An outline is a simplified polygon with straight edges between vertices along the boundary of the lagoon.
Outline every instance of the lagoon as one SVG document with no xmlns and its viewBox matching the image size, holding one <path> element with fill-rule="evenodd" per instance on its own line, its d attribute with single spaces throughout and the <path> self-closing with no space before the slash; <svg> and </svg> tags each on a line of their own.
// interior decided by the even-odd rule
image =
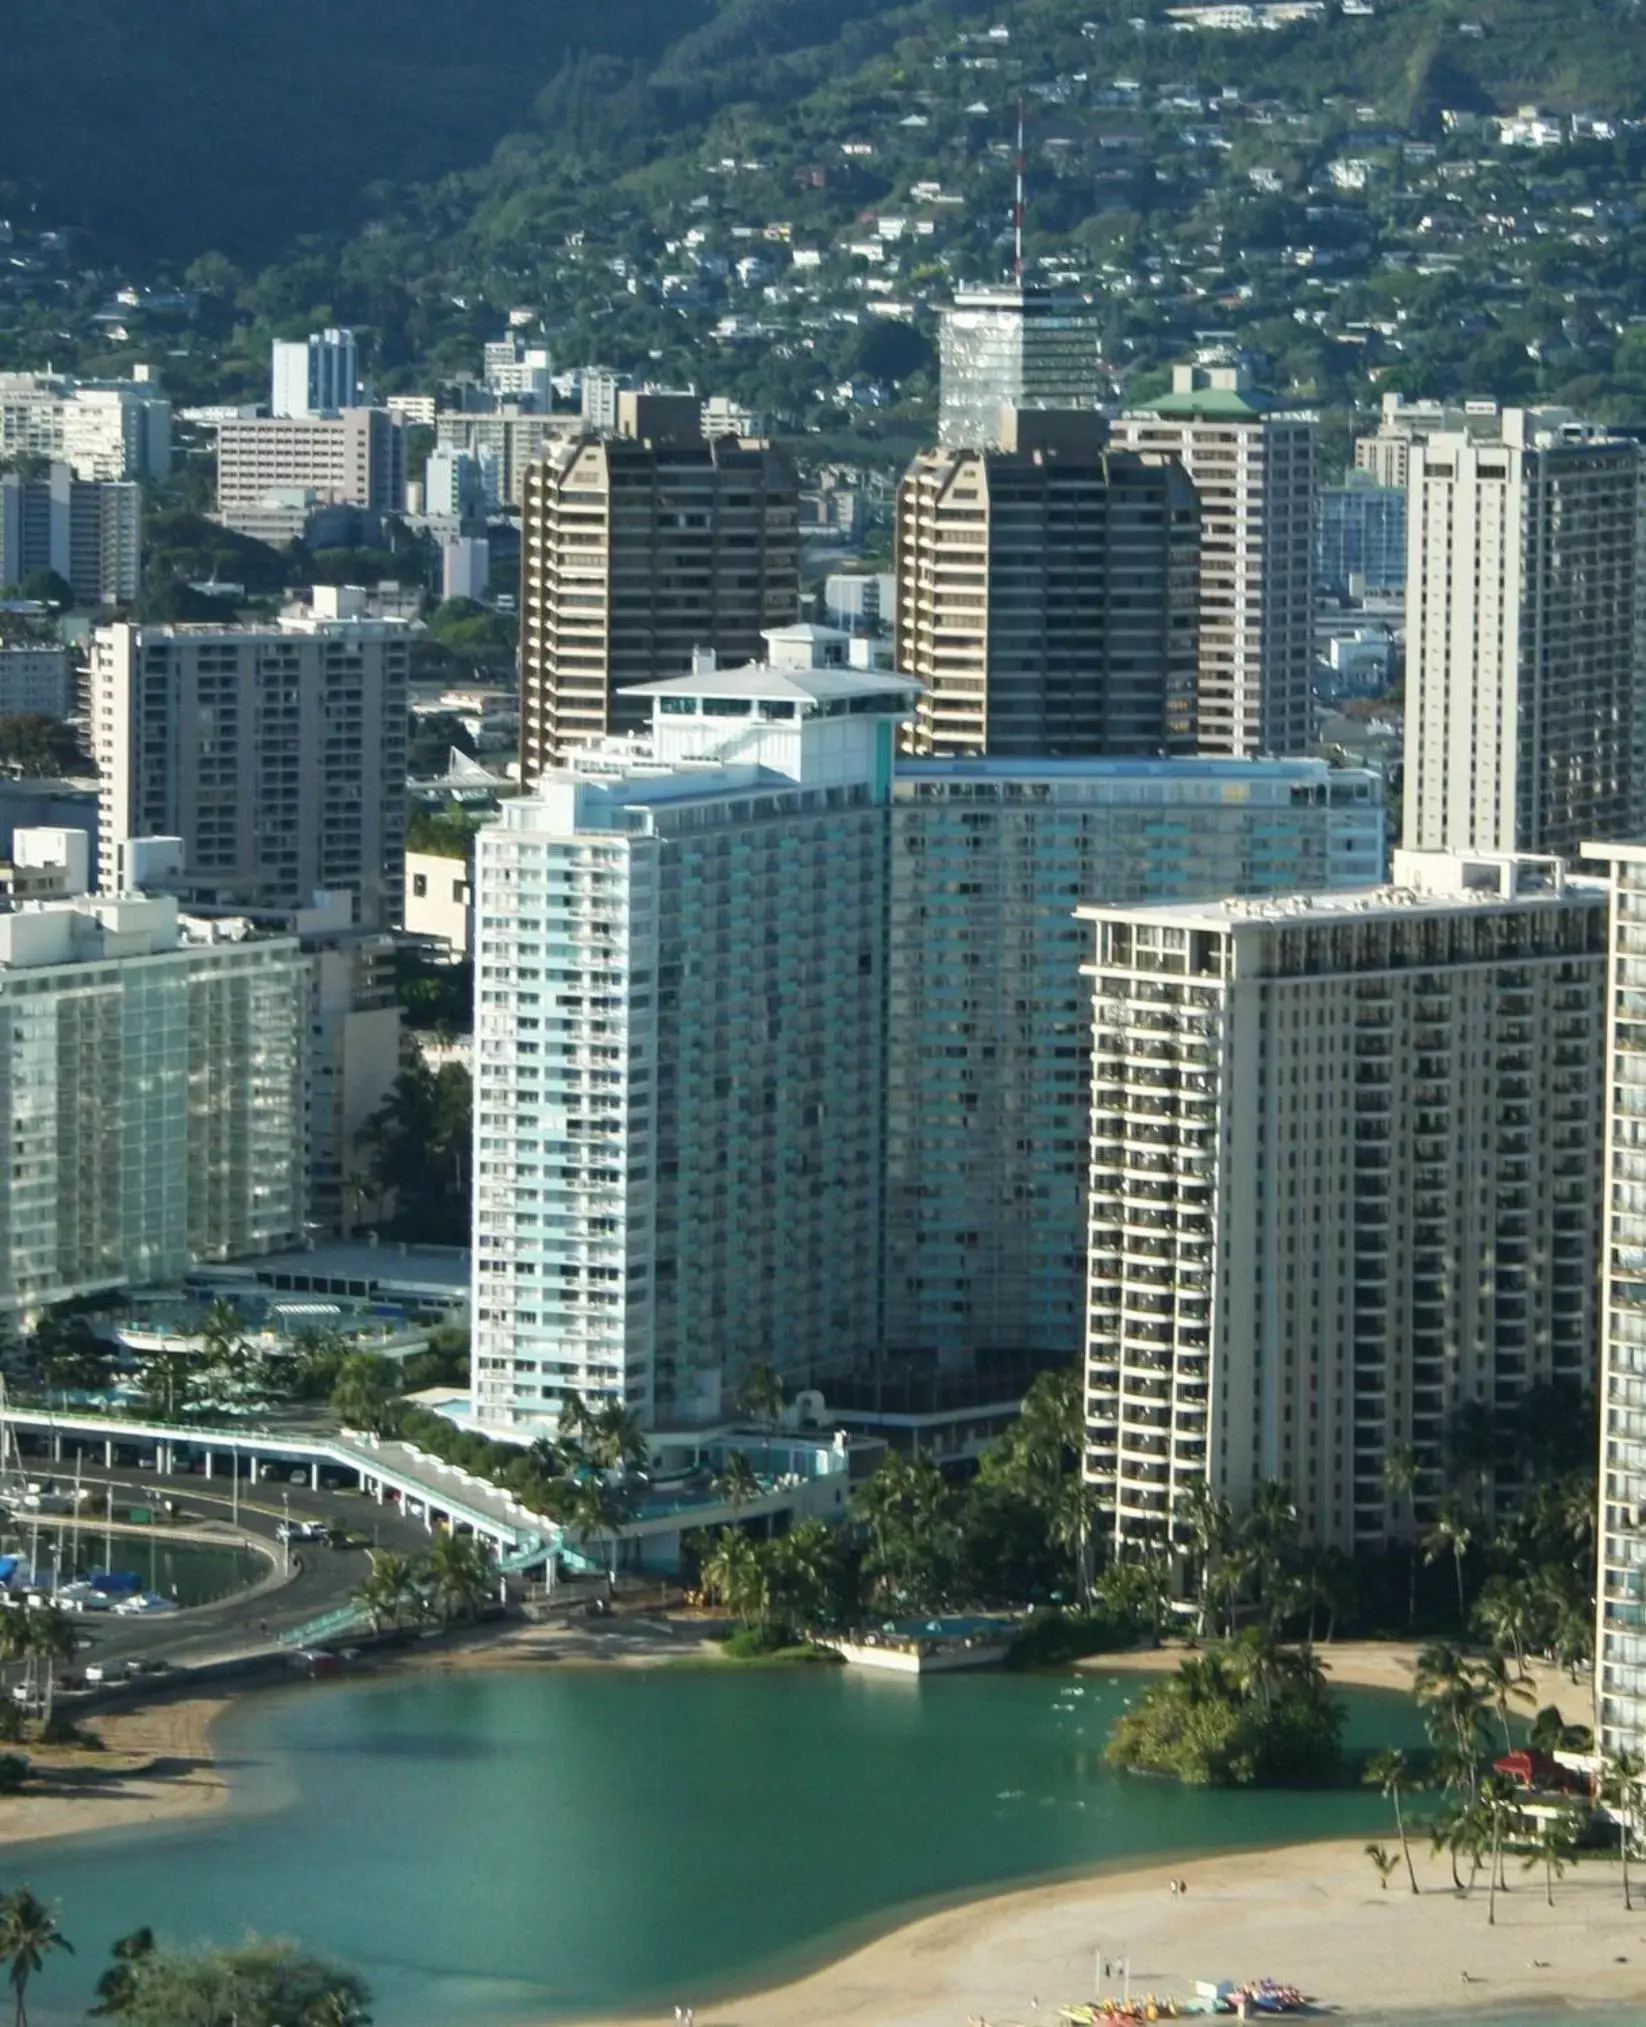
<svg viewBox="0 0 1646 2027">
<path fill-rule="evenodd" d="M 1101 1743 L 1137 1678 L 989 1675 L 914 1680 L 835 1669 L 551 1669 L 455 1672 L 283 1690 L 236 1704 L 217 1734 L 233 1792 L 226 1811 L 165 1830 L 11 1851 L 5 1874 L 55 1902 L 78 1956 L 56 1962 L 29 1995 L 38 2027 L 78 2021 L 113 1937 L 147 1921 L 168 1938 L 234 1940 L 247 1928 L 290 1935 L 359 1966 L 374 1987 L 384 2027 L 504 2027 L 607 2010 L 659 2011 L 772 1981 L 830 1957 L 931 1904 L 1104 1863 L 1326 1836 L 1387 1835 L 1386 1806 L 1370 1793 L 1211 1793 L 1109 1771 Z M 1413 1737 L 1411 1708 L 1401 1698 L 1352 1694 L 1352 1746 Z"/>
</svg>

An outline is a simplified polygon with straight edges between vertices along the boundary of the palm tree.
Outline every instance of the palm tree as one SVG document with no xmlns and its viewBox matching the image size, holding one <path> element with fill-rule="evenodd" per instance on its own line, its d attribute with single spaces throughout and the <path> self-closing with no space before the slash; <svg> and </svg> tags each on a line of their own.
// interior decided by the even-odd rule
<svg viewBox="0 0 1646 2027">
<path fill-rule="evenodd" d="M 1079 1601 L 1082 1606 L 1089 1604 L 1092 1584 L 1090 1546 L 1098 1502 L 1095 1488 L 1076 1475 L 1068 1475 L 1058 1482 L 1048 1523 L 1048 1537 L 1053 1547 L 1068 1556 L 1074 1570 Z"/>
<path fill-rule="evenodd" d="M 738 1395 L 738 1410 L 766 1429 L 768 1434 L 774 1433 L 788 1400 L 787 1393 L 773 1366 L 763 1362 L 753 1367 L 747 1375 Z"/>
<path fill-rule="evenodd" d="M 1474 1537 L 1466 1507 L 1456 1493 L 1444 1493 L 1438 1503 L 1435 1523 L 1423 1542 L 1423 1560 L 1428 1566 L 1449 1553 L 1454 1560 L 1460 1624 L 1464 1621 L 1466 1613 L 1463 1571 L 1464 1556 Z"/>
<path fill-rule="evenodd" d="M 1572 1855 L 1576 1840 L 1575 1826 L 1569 1814 L 1564 1813 L 1542 1821 L 1522 1864 L 1522 1869 L 1530 1870 L 1541 1864 L 1545 1871 L 1547 1904 L 1553 1908 L 1553 1885 L 1573 1861 Z"/>
<path fill-rule="evenodd" d="M 28 1609 L 25 1616 L 29 1652 L 40 1660 L 44 1684 L 43 1701 L 43 1721 L 49 1727 L 52 1714 L 57 1664 L 72 1662 L 77 1650 L 77 1640 L 73 1621 L 69 1614 L 55 1604 Z"/>
<path fill-rule="evenodd" d="M 1483 1588 L 1475 1603 L 1474 1616 L 1477 1625 L 1494 1646 L 1508 1648 L 1513 1652 L 1517 1669 L 1523 1670 L 1525 1646 L 1533 1636 L 1538 1621 L 1535 1606 L 1522 1580 L 1501 1576 L 1493 1576 Z"/>
<path fill-rule="evenodd" d="M 1197 1479 L 1188 1487 L 1177 1508 L 1178 1519 L 1188 1530 L 1190 1552 L 1198 1565 L 1196 1634 L 1203 1638 L 1212 1594 L 1212 1579 L 1215 1560 L 1232 1548 L 1234 1536 L 1233 1512 L 1228 1500 L 1213 1490 L 1206 1479 Z"/>
<path fill-rule="evenodd" d="M 1412 1859 L 1401 1799 L 1403 1791 L 1414 1785 L 1408 1761 L 1402 1750 L 1390 1748 L 1377 1755 L 1367 1766 L 1364 1777 L 1366 1783 L 1377 1787 L 1393 1804 L 1401 1849 L 1408 1871 L 1411 1891 L 1415 1896 L 1419 1891 Z"/>
<path fill-rule="evenodd" d="M 1373 1841 L 1364 1846 L 1365 1853 L 1371 1859 L 1379 1874 L 1381 1888 L 1386 1891 L 1390 1874 L 1399 1867 L 1400 1860 L 1398 1855 L 1389 1852 L 1383 1844 Z"/>
<path fill-rule="evenodd" d="M 485 1546 L 476 1535 L 447 1532 L 437 1539 L 428 1557 L 428 1571 L 443 1624 L 449 1626 L 453 1617 L 476 1615 L 491 1592 L 491 1562 Z"/>
<path fill-rule="evenodd" d="M 712 1491 L 735 1512 L 760 1496 L 762 1488 L 758 1477 L 746 1454 L 740 1451 L 728 1451 L 723 1459 L 720 1471 L 712 1482 Z"/>
<path fill-rule="evenodd" d="M 1415 1526 L 1414 1494 L 1419 1480 L 1420 1468 L 1417 1450 L 1408 1442 L 1391 1449 L 1385 1457 L 1383 1468 L 1383 1482 L 1391 1507 L 1407 1506 Z M 1416 1558 L 1413 1554 L 1408 1557 L 1409 1578 L 1408 1625 L 1415 1623 Z"/>
<path fill-rule="evenodd" d="M 1512 1698 L 1532 1702 L 1529 1679 L 1518 1665 L 1512 1673 L 1502 1650 L 1493 1648 L 1475 1666 L 1475 1680 L 1483 1697 L 1496 1709 L 1502 1726 L 1505 1752 L 1513 1751 L 1513 1742 L 1509 1721 L 1508 1707 Z"/>
<path fill-rule="evenodd" d="M 17 1888 L 0 1899 L 0 1957 L 8 1961 L 8 1975 L 14 1998 L 14 2027 L 27 2027 L 26 1990 L 31 1977 L 41 1971 L 49 1952 L 60 1949 L 73 1954 L 73 1947 L 59 1929 L 51 1910 L 38 1900 L 27 1887 Z"/>
<path fill-rule="evenodd" d="M 722 1527 L 714 1533 L 712 1550 L 702 1566 L 701 1575 L 704 1589 L 736 1617 L 746 1620 L 763 1612 L 763 1579 L 754 1543 L 740 1527 Z"/>
<path fill-rule="evenodd" d="M 797 1631 L 809 1636 L 823 1620 L 828 1610 L 834 1567 L 834 1531 L 821 1520 L 810 1520 L 756 1550 L 766 1571 L 772 1610 Z"/>
<path fill-rule="evenodd" d="M 414 1568 L 409 1558 L 393 1551 L 374 1552 L 370 1573 L 356 1594 L 356 1602 L 369 1612 L 376 1630 L 380 1630 L 385 1622 L 397 1628 L 414 1604 L 418 1594 Z"/>
<path fill-rule="evenodd" d="M 574 1486 L 569 1506 L 568 1521 L 585 1548 L 590 1540 L 605 1536 L 609 1538 L 611 1553 L 610 1578 L 615 1587 L 619 1532 L 626 1516 L 625 1505 L 617 1490 L 600 1478 L 581 1480 Z"/>
<path fill-rule="evenodd" d="M 597 1469 L 624 1473 L 646 1462 L 649 1455 L 649 1447 L 637 1416 L 622 1400 L 614 1397 L 602 1403 L 594 1416 L 587 1442 L 588 1459 Z"/>
<path fill-rule="evenodd" d="M 1482 1780 L 1480 1805 L 1486 1812 L 1490 1827 L 1490 1863 L 1488 1923 L 1495 1926 L 1495 1904 L 1497 1892 L 1507 1888 L 1503 1873 L 1503 1834 L 1506 1821 L 1515 1810 L 1518 1790 L 1510 1777 L 1492 1771 Z"/>
<path fill-rule="evenodd" d="M 597 1432 L 597 1411 L 576 1392 L 572 1391 L 565 1396 L 560 1405 L 557 1421 L 557 1435 L 563 1450 L 569 1448 L 580 1461 Z"/>
<path fill-rule="evenodd" d="M 1632 1911 L 1629 1865 L 1630 1846 L 1640 1806 L 1640 1782 L 1646 1771 L 1646 1761 L 1626 1747 L 1604 1756 L 1599 1795 L 1617 1819 L 1625 1911 Z"/>
</svg>

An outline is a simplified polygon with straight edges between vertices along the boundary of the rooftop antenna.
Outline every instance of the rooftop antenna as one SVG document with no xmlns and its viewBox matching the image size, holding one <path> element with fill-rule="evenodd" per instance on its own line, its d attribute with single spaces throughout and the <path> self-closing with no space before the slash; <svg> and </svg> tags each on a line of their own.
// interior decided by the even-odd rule
<svg viewBox="0 0 1646 2027">
<path fill-rule="evenodd" d="M 1014 277 L 1017 287 L 1021 289 L 1023 282 L 1023 240 L 1025 177 L 1024 101 L 1020 95 L 1017 104 L 1016 169 L 1014 224 Z"/>
</svg>

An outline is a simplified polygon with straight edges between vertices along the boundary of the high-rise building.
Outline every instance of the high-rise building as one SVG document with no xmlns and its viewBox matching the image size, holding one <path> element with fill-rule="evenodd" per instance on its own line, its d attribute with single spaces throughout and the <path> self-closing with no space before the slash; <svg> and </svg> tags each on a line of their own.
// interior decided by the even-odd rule
<svg viewBox="0 0 1646 2027">
<path fill-rule="evenodd" d="M 1594 1382 L 1600 1213 L 1594 1174 L 1607 939 L 1605 886 L 1568 878 L 1560 860 L 1397 852 L 1393 887 L 1366 893 L 1144 909 L 1082 908 L 1095 930 L 1085 1466 L 1115 1543 L 1177 1536 L 1185 1493 L 1205 1481 L 1240 1509 L 1261 1480 L 1282 1481 L 1297 1504 L 1305 1543 L 1354 1551 L 1429 1525 L 1444 1478 L 1447 1431 L 1463 1407 L 1484 1408 L 1500 1428 L 1533 1385 Z M 1385 1483 L 1384 1461 L 1409 1444 L 1420 1468 L 1415 1497 L 1402 1499 Z"/>
<path fill-rule="evenodd" d="M 245 924 L 216 940 L 207 925 L 180 923 L 171 897 L 126 897 L 33 904 L 0 916 L 0 1117 L 8 1149 L 7 1184 L 0 1196 L 0 1309 L 16 1320 L 61 1301 L 103 1290 L 178 1281 L 195 1264 L 275 1251 L 300 1240 L 304 1223 L 304 1054 L 307 1005 L 305 964 L 293 942 L 245 937 Z"/>
<path fill-rule="evenodd" d="M 910 698 L 906 682 L 849 671 L 704 670 L 647 686 L 654 736 L 645 754 L 616 742 L 504 807 L 477 841 L 473 1353 L 475 1410 L 484 1424 L 529 1428 L 551 1424 L 567 1394 L 623 1399 L 651 1422 L 709 1421 L 728 1410 L 749 1370 L 769 1359 L 802 1384 L 871 1357 L 879 1332 L 886 935 L 886 822 L 896 725 Z"/>
<path fill-rule="evenodd" d="M 646 724 L 651 703 L 634 686 L 690 671 L 695 650 L 712 650 L 724 664 L 760 655 L 763 631 L 798 615 L 798 506 L 793 468 L 769 443 L 702 437 L 696 396 L 619 395 L 620 435 L 607 440 L 584 434 L 527 469 L 521 531 L 520 655 L 522 776 L 529 783 L 580 745 Z"/>
<path fill-rule="evenodd" d="M 18 585 L 34 571 L 53 571 L 70 585 L 77 603 L 93 606 L 125 605 L 136 598 L 141 580 L 142 492 L 137 482 L 77 480 L 68 462 L 56 462 L 41 477 L 29 479 L 14 471 L 0 477 L 0 585 Z"/>
<path fill-rule="evenodd" d="M 891 749 L 913 687 L 901 676 L 798 664 L 698 672 L 651 687 L 652 733 L 583 749 L 480 836 L 477 881 L 476 1388 L 482 1419 L 508 1426 L 551 1421 L 566 1388 L 624 1393 L 655 1422 L 712 1420 L 752 1361 L 772 1357 L 796 1385 L 881 1372 L 887 1358 L 914 1372 L 1076 1355 L 1081 1338 L 1089 1016 L 1078 981 L 1085 940 L 1071 910 L 1092 893 L 1183 895 L 1376 881 L 1384 864 L 1382 799 L 1374 776 L 1332 772 L 1322 763 L 904 762 Z"/>
<path fill-rule="evenodd" d="M 1407 499 L 1405 487 L 1376 485 L 1369 473 L 1356 469 L 1347 474 L 1343 485 L 1319 489 L 1316 536 L 1316 583 L 1320 589 L 1339 599 L 1402 594 L 1406 583 L 1407 543 Z"/>
<path fill-rule="evenodd" d="M 401 621 L 288 620 L 275 627 L 118 625 L 93 634 L 91 662 L 92 741 L 100 778 L 100 886 L 112 892 L 122 843 L 155 835 L 183 840 L 185 894 L 234 908 L 304 908 L 318 891 L 346 889 L 358 896 L 360 926 L 374 928 L 397 923 L 403 887 L 409 631 Z"/>
<path fill-rule="evenodd" d="M 171 466 L 171 405 L 141 368 L 131 381 L 82 381 L 54 374 L 0 373 L 0 458 L 22 455 L 67 463 L 76 478 L 92 482 L 167 476 Z"/>
<path fill-rule="evenodd" d="M 1001 449 L 941 449 L 922 454 L 903 477 L 897 505 L 895 664 L 923 684 L 908 742 L 916 753 L 940 755 L 1153 755 L 1194 752 L 1200 523 L 1194 489 L 1180 468 L 1107 448 L 1101 416 L 1005 409 Z"/>
<path fill-rule="evenodd" d="M 548 410 L 552 403 L 550 351 L 546 343 L 532 340 L 515 330 L 499 340 L 487 342 L 484 348 L 483 367 L 485 387 L 496 397 L 526 402 L 541 410 Z"/>
<path fill-rule="evenodd" d="M 1408 400 L 1397 393 L 1387 393 L 1382 396 L 1379 426 L 1375 433 L 1355 439 L 1355 467 L 1378 487 L 1404 489 L 1408 482 L 1412 443 L 1435 434 L 1480 433 L 1490 437 L 1498 434 L 1499 408 L 1493 400 L 1477 400 L 1458 403 L 1429 400 Z"/>
<path fill-rule="evenodd" d="M 945 447 L 985 449 L 996 445 L 1001 408 L 1097 409 L 1105 391 L 1100 359 L 1100 319 L 1089 306 L 1062 298 L 1041 287 L 1022 285 L 958 290 L 954 305 L 940 315 L 940 388 L 939 443 Z"/>
<path fill-rule="evenodd" d="M 1072 912 L 1081 901 L 1120 904 L 1372 888 L 1386 876 L 1385 807 L 1377 776 L 1313 761 L 986 760 L 898 761 L 891 812 L 885 1335 L 889 1354 L 960 1371 L 989 1356 L 1076 1359 L 1083 1339 L 1092 997 L 1080 978 L 1091 935 Z"/>
<path fill-rule="evenodd" d="M 1646 845 L 1583 842 L 1584 857 L 1609 861 L 1611 885 L 1608 1003 L 1603 1037 L 1605 1073 L 1601 1359 L 1596 1665 L 1597 1745 L 1606 1753 L 1646 1751 L 1646 1018 Z"/>
<path fill-rule="evenodd" d="M 631 376 L 603 366 L 590 366 L 583 369 L 580 384 L 580 403 L 582 420 L 590 430 L 601 433 L 615 433 L 618 426 L 618 395 L 632 386 Z"/>
<path fill-rule="evenodd" d="M 1404 838 L 1415 847 L 1574 854 L 1585 837 L 1630 837 L 1646 818 L 1646 644 L 1638 543 L 1643 498 L 1641 448 L 1555 410 L 1504 410 L 1496 434 L 1438 434 L 1412 441 L 1409 467 Z"/>
<path fill-rule="evenodd" d="M 360 395 L 357 344 L 352 330 L 329 328 L 299 341 L 274 340 L 272 348 L 270 416 L 281 419 L 317 416 L 358 406 Z"/>
<path fill-rule="evenodd" d="M 1111 439 L 1119 447 L 1180 463 L 1193 481 L 1200 503 L 1200 584 L 1196 721 L 1198 750 L 1241 757 L 1306 753 L 1314 743 L 1312 699 L 1316 458 L 1314 422 L 1310 415 L 1284 412 L 1250 386 L 1241 367 L 1178 366 L 1170 393 L 1117 419 Z"/>
<path fill-rule="evenodd" d="M 301 538 L 316 507 L 347 506 L 382 512 L 400 512 L 405 506 L 405 426 L 400 418 L 386 409 L 352 408 L 339 412 L 291 417 L 236 419 L 218 423 L 217 518 L 234 530 L 274 543 Z"/>
<path fill-rule="evenodd" d="M 477 462 L 485 477 L 489 506 L 521 508 L 527 470 L 556 445 L 573 440 L 582 433 L 578 418 L 522 412 L 511 406 L 501 413 L 479 414 L 444 410 L 436 418 L 437 448 L 464 452 Z"/>
</svg>

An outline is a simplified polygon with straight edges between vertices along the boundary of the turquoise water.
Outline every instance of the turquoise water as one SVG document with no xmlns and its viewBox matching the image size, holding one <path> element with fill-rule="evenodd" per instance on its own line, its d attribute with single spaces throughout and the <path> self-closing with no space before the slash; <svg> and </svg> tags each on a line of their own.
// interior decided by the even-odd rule
<svg viewBox="0 0 1646 2027">
<path fill-rule="evenodd" d="M 146 1921 L 174 1940 L 284 1932 L 359 1966 L 374 1987 L 382 2027 L 495 2027 L 607 2009 L 659 2010 L 767 1981 L 828 1957 L 936 1896 L 957 1896 L 1108 1861 L 1330 1835 L 1386 1835 L 1386 1807 L 1369 1792 L 1213 1794 L 1111 1773 L 1099 1757 L 1109 1722 L 1136 1685 L 995 1674 L 910 1681 L 830 1668 L 763 1671 L 594 1671 L 470 1674 L 294 1689 L 242 1702 L 218 1734 L 240 1805 L 188 1827 L 10 1853 L 4 1884 L 26 1883 L 54 1903 L 78 1956 L 55 1962 L 29 1995 L 36 2027 L 77 2023 L 112 1938 Z M 1412 1736 L 1411 1708 L 1400 1699 L 1354 1697 L 1352 1743 Z"/>
</svg>

